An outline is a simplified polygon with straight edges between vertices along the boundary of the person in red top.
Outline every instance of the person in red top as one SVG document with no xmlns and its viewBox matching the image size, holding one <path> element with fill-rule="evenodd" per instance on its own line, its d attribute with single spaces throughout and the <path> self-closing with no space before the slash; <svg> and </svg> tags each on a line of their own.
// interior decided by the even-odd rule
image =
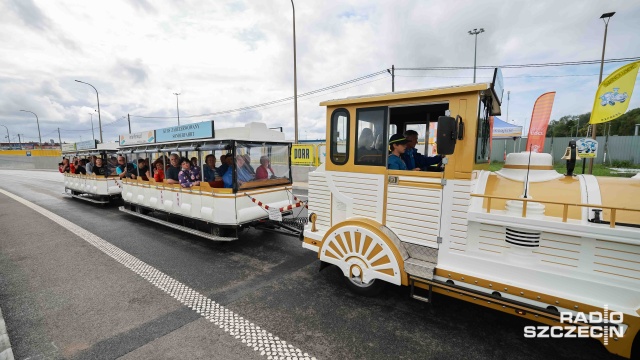
<svg viewBox="0 0 640 360">
<path fill-rule="evenodd" d="M 164 173 L 163 166 L 162 162 L 159 162 L 159 161 L 155 163 L 156 170 L 154 174 L 154 180 L 157 182 L 162 182 L 164 179 Z"/>
<path fill-rule="evenodd" d="M 262 156 L 260 159 L 260 164 L 261 164 L 256 170 L 256 180 L 272 179 L 276 178 L 276 177 L 275 173 L 271 167 L 270 162 L 270 160 L 268 156 Z"/>
<path fill-rule="evenodd" d="M 62 173 L 70 173 L 71 171 L 69 164 L 69 159 L 65 158 L 64 158 L 60 164 L 59 167 L 59 172 Z"/>
<path fill-rule="evenodd" d="M 73 174 L 75 174 L 75 169 L 78 164 L 79 161 L 77 157 L 74 157 L 72 163 L 68 166 L 70 166 L 70 172 Z"/>
</svg>

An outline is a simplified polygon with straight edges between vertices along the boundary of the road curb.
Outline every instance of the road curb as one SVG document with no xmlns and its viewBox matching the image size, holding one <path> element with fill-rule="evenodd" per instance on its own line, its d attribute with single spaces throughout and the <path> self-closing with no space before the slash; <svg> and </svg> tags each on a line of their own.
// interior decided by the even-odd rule
<svg viewBox="0 0 640 360">
<path fill-rule="evenodd" d="M 0 310 L 0 360 L 14 360 L 14 356 L 11 347 L 8 334 L 6 329 L 5 322 L 3 318 L 1 308 Z"/>
</svg>

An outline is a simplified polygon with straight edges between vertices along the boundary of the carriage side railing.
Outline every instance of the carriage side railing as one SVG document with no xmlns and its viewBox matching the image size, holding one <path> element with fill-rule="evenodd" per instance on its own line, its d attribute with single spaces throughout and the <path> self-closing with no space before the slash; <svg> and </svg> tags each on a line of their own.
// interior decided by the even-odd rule
<svg viewBox="0 0 640 360">
<path fill-rule="evenodd" d="M 610 227 L 615 229 L 616 219 L 616 213 L 619 211 L 623 211 L 640 212 L 640 209 L 627 208 L 616 206 L 609 206 L 596 204 L 572 203 L 563 202 L 521 198 L 517 198 L 513 197 L 492 195 L 478 194 L 471 194 L 472 197 L 483 198 L 487 200 L 486 209 L 487 214 L 491 212 L 491 205 L 492 199 L 501 200 L 510 200 L 523 202 L 522 217 L 526 217 L 527 213 L 527 204 L 530 202 L 535 203 L 555 205 L 563 206 L 562 222 L 567 222 L 569 210 L 569 206 L 582 208 L 585 207 L 589 208 L 606 209 L 610 211 Z"/>
</svg>

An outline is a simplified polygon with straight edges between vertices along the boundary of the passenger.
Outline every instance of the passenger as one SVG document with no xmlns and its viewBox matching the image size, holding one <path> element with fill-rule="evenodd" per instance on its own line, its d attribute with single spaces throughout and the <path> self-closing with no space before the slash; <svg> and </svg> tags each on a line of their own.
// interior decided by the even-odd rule
<svg viewBox="0 0 640 360">
<path fill-rule="evenodd" d="M 228 155 L 224 154 L 223 154 L 221 155 L 220 156 L 220 160 L 221 164 L 219 168 L 218 166 L 218 173 L 222 178 L 227 171 L 229 167 L 227 160 Z"/>
<path fill-rule="evenodd" d="M 198 166 L 198 158 L 196 157 L 192 157 L 191 159 L 192 167 L 194 166 Z"/>
<path fill-rule="evenodd" d="M 237 176 L 237 181 L 239 185 L 241 185 L 246 182 L 248 182 L 254 180 L 254 174 L 251 173 L 248 169 L 246 165 L 247 165 L 245 161 L 246 157 L 242 155 L 238 155 L 236 158 Z"/>
<path fill-rule="evenodd" d="M 164 171 L 163 169 L 164 167 L 162 162 L 156 161 L 155 163 L 155 167 L 156 169 L 154 175 L 154 180 L 157 182 L 162 182 L 164 179 Z"/>
<path fill-rule="evenodd" d="M 374 146 L 375 139 L 372 130 L 369 128 L 363 128 L 358 139 L 358 147 L 357 151 L 359 163 L 365 163 L 376 164 L 378 160 L 376 160 L 377 156 L 375 155 L 381 155 L 375 151 Z"/>
<path fill-rule="evenodd" d="M 199 186 L 200 184 L 199 178 L 199 174 L 195 173 L 192 168 L 192 164 L 188 158 L 183 158 L 181 161 L 181 170 L 179 173 L 179 182 L 182 187 L 188 188 L 194 186 Z"/>
<path fill-rule="evenodd" d="M 389 149 L 391 153 L 388 158 L 388 169 L 397 170 L 407 170 L 407 167 L 405 163 L 401 158 L 401 156 L 405 151 L 408 140 L 399 134 L 393 134 L 389 140 Z"/>
<path fill-rule="evenodd" d="M 81 159 L 77 161 L 77 166 L 75 166 L 75 170 L 74 174 L 81 174 L 86 175 L 86 169 L 85 167 L 86 161 L 85 159 Z"/>
<path fill-rule="evenodd" d="M 171 154 L 169 158 L 170 164 L 165 173 L 166 182 L 170 184 L 179 184 L 179 176 L 180 168 L 179 170 L 180 162 L 180 158 L 178 154 Z"/>
<path fill-rule="evenodd" d="M 136 166 L 132 163 L 127 163 L 125 157 L 120 154 L 117 159 L 118 165 L 116 168 L 116 173 L 120 179 L 127 178 L 136 179 Z"/>
<path fill-rule="evenodd" d="M 205 157 L 205 163 L 203 166 L 203 178 L 205 182 L 217 181 L 221 180 L 221 176 L 218 172 L 218 168 L 215 167 L 216 162 L 216 158 L 214 154 L 210 154 Z"/>
<path fill-rule="evenodd" d="M 225 172 L 222 176 L 223 184 L 224 184 L 224 188 L 233 188 L 233 168 L 229 166 L 228 165 Z"/>
<path fill-rule="evenodd" d="M 95 156 L 91 156 L 90 158 L 90 162 L 87 163 L 85 167 L 87 174 L 92 174 L 93 172 L 93 166 L 95 165 L 95 161 L 97 157 Z"/>
<path fill-rule="evenodd" d="M 71 162 L 69 166 L 70 166 L 70 172 L 73 174 L 75 174 L 75 168 L 78 164 L 78 158 L 76 157 L 74 157 L 72 162 Z"/>
<path fill-rule="evenodd" d="M 139 159 L 138 162 L 138 169 L 136 173 L 136 174 L 140 174 L 139 175 L 143 181 L 149 181 L 150 173 L 148 166 L 146 164 L 146 160 L 144 159 Z"/>
<path fill-rule="evenodd" d="M 413 130 L 408 130 L 404 132 L 404 136 L 408 141 L 407 148 L 402 157 L 406 164 L 408 170 L 414 170 L 415 168 L 422 169 L 429 167 L 429 166 L 438 164 L 442 162 L 442 155 L 436 155 L 432 157 L 420 154 L 415 147 L 418 142 L 418 133 Z"/>
<path fill-rule="evenodd" d="M 103 159 L 101 158 L 96 158 L 95 163 L 95 164 L 92 169 L 93 170 L 93 174 L 98 175 L 104 176 L 109 174 L 109 172 L 106 166 L 103 166 Z"/>
<path fill-rule="evenodd" d="M 255 177 L 255 171 L 253 167 L 251 165 L 251 159 L 249 154 L 245 154 L 244 156 L 243 154 L 244 163 L 243 167 L 253 176 L 251 177 Z"/>
<path fill-rule="evenodd" d="M 272 179 L 273 179 L 277 178 L 275 174 L 275 173 L 271 167 L 270 160 L 268 156 L 262 156 L 260 159 L 260 164 L 261 164 L 256 170 L 256 176 L 255 176 L 257 180 Z"/>
<path fill-rule="evenodd" d="M 369 128 L 364 128 L 362 130 L 358 140 L 358 145 L 360 153 L 361 152 L 368 152 L 374 148 L 374 142 L 375 142 L 373 133 L 371 129 Z"/>
<path fill-rule="evenodd" d="M 59 166 L 59 172 L 62 173 L 70 173 L 71 170 L 70 169 L 69 159 L 65 158 L 63 158 L 63 159 Z"/>
</svg>

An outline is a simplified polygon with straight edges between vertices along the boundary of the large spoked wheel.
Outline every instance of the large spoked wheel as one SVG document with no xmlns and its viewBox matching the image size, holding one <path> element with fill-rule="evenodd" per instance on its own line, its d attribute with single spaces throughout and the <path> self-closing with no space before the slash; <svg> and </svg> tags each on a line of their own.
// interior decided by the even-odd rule
<svg viewBox="0 0 640 360">
<path fill-rule="evenodd" d="M 358 295 L 363 296 L 372 297 L 380 294 L 385 287 L 387 283 L 379 279 L 374 279 L 367 283 L 362 282 L 359 276 L 355 276 L 350 278 L 345 276 L 343 279 L 348 289 L 352 292 Z"/>
</svg>

